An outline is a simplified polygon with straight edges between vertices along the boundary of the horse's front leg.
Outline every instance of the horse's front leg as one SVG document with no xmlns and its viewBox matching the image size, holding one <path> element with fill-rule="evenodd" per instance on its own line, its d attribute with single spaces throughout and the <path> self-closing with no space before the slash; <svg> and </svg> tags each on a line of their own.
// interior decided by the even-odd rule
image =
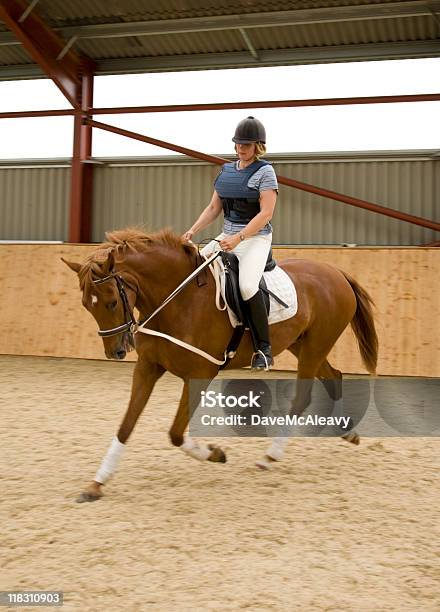
<svg viewBox="0 0 440 612">
<path fill-rule="evenodd" d="M 206 461 L 226 463 L 226 456 L 222 449 L 212 444 L 206 445 L 196 442 L 189 437 L 184 438 L 184 433 L 187 428 L 190 419 L 190 415 L 197 406 L 190 406 L 189 397 L 189 383 L 185 381 L 181 398 L 179 404 L 179 406 L 169 433 L 172 444 L 190 456 L 200 461 Z"/>
<path fill-rule="evenodd" d="M 150 396 L 155 384 L 165 371 L 161 366 L 141 360 L 139 360 L 136 364 L 133 376 L 131 395 L 128 407 L 122 421 L 117 434 L 112 441 L 110 447 L 97 472 L 94 479 L 86 489 L 77 499 L 78 502 L 93 501 L 99 499 L 102 495 L 102 487 L 105 483 L 115 471 L 117 467 L 126 443 L 135 426 L 137 421 L 145 406 Z"/>
</svg>

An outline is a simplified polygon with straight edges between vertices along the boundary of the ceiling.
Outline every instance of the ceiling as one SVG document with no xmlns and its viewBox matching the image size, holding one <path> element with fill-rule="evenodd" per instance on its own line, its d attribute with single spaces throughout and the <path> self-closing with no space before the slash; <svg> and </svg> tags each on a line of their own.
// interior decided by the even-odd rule
<svg viewBox="0 0 440 612">
<path fill-rule="evenodd" d="M 430 57 L 440 57 L 440 0 L 425 1 L 309 0 L 283 1 L 239 0 L 157 0 L 153 2 L 140 0 L 39 0 L 33 1 L 34 9 L 65 41 L 66 47 L 95 60 L 97 75 L 109 74 L 269 66 Z M 12 33 L 0 22 L 0 79 L 38 78 L 45 76 Z"/>
</svg>

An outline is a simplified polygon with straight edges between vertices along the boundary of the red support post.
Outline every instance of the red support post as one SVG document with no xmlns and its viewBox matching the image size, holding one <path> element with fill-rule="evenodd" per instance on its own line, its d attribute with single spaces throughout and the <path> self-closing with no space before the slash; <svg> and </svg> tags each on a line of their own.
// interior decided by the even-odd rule
<svg viewBox="0 0 440 612">
<path fill-rule="evenodd" d="M 66 48 L 66 42 L 41 19 L 35 11 L 30 12 L 28 4 L 22 0 L 0 0 L 0 18 L 22 44 L 31 57 L 36 61 L 45 73 L 58 87 L 74 108 L 74 138 L 72 159 L 69 240 L 73 242 L 90 242 L 91 229 L 92 178 L 93 166 L 84 162 L 91 157 L 92 128 L 84 123 L 93 104 L 93 82 L 94 62 L 89 58 L 81 56 L 71 49 Z M 63 114 L 65 112 L 57 111 L 52 114 Z"/>
<path fill-rule="evenodd" d="M 75 112 L 74 121 L 74 127 L 73 150 L 71 170 L 71 190 L 69 232 L 69 242 L 79 243 L 91 241 L 91 224 L 93 188 L 93 164 L 87 163 L 91 156 L 92 150 L 92 127 L 86 124 L 87 114 L 93 103 L 93 74 L 82 75 L 82 91 L 78 101 L 81 107 L 80 111 Z"/>
</svg>

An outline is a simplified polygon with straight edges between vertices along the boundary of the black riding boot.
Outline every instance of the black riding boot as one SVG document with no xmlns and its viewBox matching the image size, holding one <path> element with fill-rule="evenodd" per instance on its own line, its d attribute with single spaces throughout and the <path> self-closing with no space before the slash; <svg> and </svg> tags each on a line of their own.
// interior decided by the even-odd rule
<svg viewBox="0 0 440 612">
<path fill-rule="evenodd" d="M 268 370 L 270 365 L 273 365 L 273 360 L 269 336 L 268 318 L 262 290 L 258 290 L 256 294 L 250 299 L 245 301 L 249 325 L 254 346 L 255 353 L 252 360 L 251 368 L 259 370 L 261 369 Z"/>
</svg>

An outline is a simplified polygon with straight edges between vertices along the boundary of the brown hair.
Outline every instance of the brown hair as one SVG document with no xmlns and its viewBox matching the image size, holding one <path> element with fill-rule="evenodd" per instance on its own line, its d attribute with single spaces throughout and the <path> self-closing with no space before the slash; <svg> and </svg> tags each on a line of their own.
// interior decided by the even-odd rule
<svg viewBox="0 0 440 612">
<path fill-rule="evenodd" d="M 255 158 L 258 159 L 266 154 L 266 147 L 265 143 L 261 142 L 256 142 Z"/>
</svg>

